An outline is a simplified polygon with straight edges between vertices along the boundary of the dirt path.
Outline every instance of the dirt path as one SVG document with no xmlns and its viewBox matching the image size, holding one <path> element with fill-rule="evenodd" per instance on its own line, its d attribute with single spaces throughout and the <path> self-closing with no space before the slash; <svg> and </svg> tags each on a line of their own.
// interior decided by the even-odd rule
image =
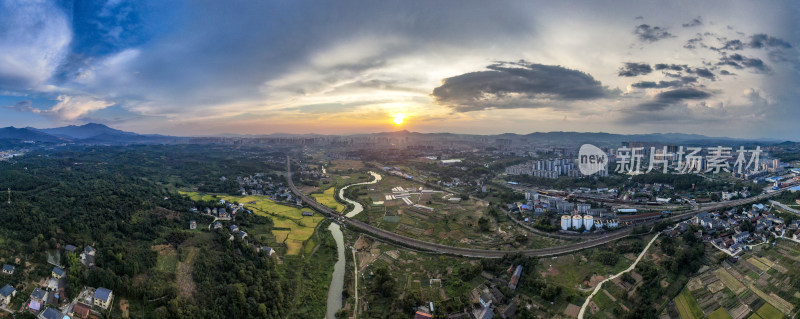
<svg viewBox="0 0 800 319">
<path fill-rule="evenodd" d="M 583 319 L 586 310 L 590 303 L 592 298 L 601 288 L 604 283 L 608 281 L 616 278 L 627 272 L 632 271 L 638 263 L 645 255 L 647 251 L 653 243 L 659 236 L 660 232 L 655 235 L 644 249 L 639 255 L 632 265 L 626 269 L 617 274 L 610 277 L 604 280 L 597 285 L 591 295 L 587 297 L 587 298 L 580 310 L 578 315 L 578 319 Z"/>
<path fill-rule="evenodd" d="M 198 249 L 194 247 L 190 248 L 185 261 L 178 263 L 176 270 L 176 278 L 178 289 L 178 296 L 183 298 L 190 299 L 192 298 L 196 289 L 196 284 L 192 277 L 193 263 L 198 253 Z"/>
</svg>

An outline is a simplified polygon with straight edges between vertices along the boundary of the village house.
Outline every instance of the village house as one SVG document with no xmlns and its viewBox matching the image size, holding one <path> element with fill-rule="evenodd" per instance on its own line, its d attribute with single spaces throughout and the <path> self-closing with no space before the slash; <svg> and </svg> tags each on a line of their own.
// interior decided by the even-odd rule
<svg viewBox="0 0 800 319">
<path fill-rule="evenodd" d="M 750 237 L 750 233 L 746 231 L 738 233 L 734 235 L 733 235 L 735 242 L 739 243 L 743 243 L 744 242 Z"/>
<path fill-rule="evenodd" d="M 2 268 L 2 273 L 10 275 L 14 273 L 15 269 L 14 265 L 4 264 Z"/>
<path fill-rule="evenodd" d="M 90 306 L 80 302 L 77 302 L 73 307 L 69 315 L 73 317 L 73 318 L 77 317 L 78 318 L 88 319 L 90 315 L 91 306 L 90 308 Z"/>
<path fill-rule="evenodd" d="M 195 220 L 191 220 L 189 224 L 189 229 L 191 230 L 195 230 L 197 228 L 197 224 Z"/>
<path fill-rule="evenodd" d="M 15 288 L 14 288 L 10 285 L 7 284 L 1 288 L 0 289 L 0 303 L 2 303 L 2 305 L 8 305 L 11 301 L 11 299 L 15 296 L 17 292 Z"/>
<path fill-rule="evenodd" d="M 76 253 L 77 251 L 77 247 L 73 245 L 69 244 L 68 244 L 66 245 L 65 246 L 65 252 L 72 253 Z"/>
<path fill-rule="evenodd" d="M 232 225 L 228 227 L 230 228 L 229 229 L 231 233 L 235 233 L 239 231 L 239 227 L 236 225 Z"/>
<path fill-rule="evenodd" d="M 96 250 L 92 247 L 88 245 L 84 247 L 84 249 L 83 253 L 91 256 L 95 256 L 96 254 Z"/>
<path fill-rule="evenodd" d="M 213 224 L 213 228 L 215 229 L 219 229 L 222 228 L 222 224 L 218 221 L 215 221 Z"/>
<path fill-rule="evenodd" d="M 512 302 L 507 305 L 504 305 L 498 308 L 501 318 L 507 319 L 508 318 L 513 318 L 516 313 L 517 305 L 517 303 L 512 301 Z"/>
<path fill-rule="evenodd" d="M 58 310 L 56 308 L 48 307 L 48 308 L 41 312 L 37 317 L 37 318 L 42 319 L 60 319 L 64 318 L 64 315 Z"/>
<path fill-rule="evenodd" d="M 95 306 L 98 306 L 104 309 L 108 309 L 111 304 L 113 297 L 113 292 L 106 288 L 101 287 L 97 288 L 93 296 L 93 302 Z"/>
<path fill-rule="evenodd" d="M 275 251 L 271 247 L 263 246 L 258 249 L 260 251 L 258 252 L 262 252 L 267 256 L 271 256 L 275 254 Z"/>
<path fill-rule="evenodd" d="M 48 292 L 37 287 L 35 287 L 30 296 L 30 301 L 27 306 L 32 310 L 38 311 L 41 310 L 42 306 L 46 304 L 48 296 Z"/>
<path fill-rule="evenodd" d="M 51 275 L 53 278 L 60 279 L 65 276 L 65 271 L 63 268 L 59 267 L 54 267 L 51 273 Z"/>
</svg>

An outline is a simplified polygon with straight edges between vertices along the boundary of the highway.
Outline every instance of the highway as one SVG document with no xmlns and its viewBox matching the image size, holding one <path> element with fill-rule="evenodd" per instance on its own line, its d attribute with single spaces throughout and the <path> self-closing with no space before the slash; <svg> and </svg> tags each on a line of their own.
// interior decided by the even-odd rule
<svg viewBox="0 0 800 319">
<path fill-rule="evenodd" d="M 565 254 L 605 244 L 630 235 L 632 228 L 626 228 L 597 237 L 593 237 L 589 240 L 577 243 L 554 247 L 538 249 L 508 250 L 495 250 L 470 248 L 442 245 L 400 235 L 371 225 L 355 219 L 348 218 L 325 206 L 299 191 L 293 183 L 291 168 L 291 160 L 287 155 L 287 181 L 293 193 L 308 205 L 317 211 L 339 223 L 345 227 L 365 234 L 382 241 L 395 244 L 415 250 L 469 257 L 492 258 L 501 258 L 506 255 L 519 253 L 528 256 L 545 257 Z M 710 211 L 728 207 L 736 206 L 762 200 L 781 192 L 777 191 L 750 198 L 710 205 L 699 209 L 657 220 L 678 221 L 688 218 L 702 212 Z M 643 223 L 650 226 L 654 222 Z"/>
</svg>

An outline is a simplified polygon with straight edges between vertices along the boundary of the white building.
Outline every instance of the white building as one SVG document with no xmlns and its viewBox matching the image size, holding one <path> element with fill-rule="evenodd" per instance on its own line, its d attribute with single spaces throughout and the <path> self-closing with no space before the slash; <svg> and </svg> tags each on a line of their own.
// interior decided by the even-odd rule
<svg viewBox="0 0 800 319">
<path fill-rule="evenodd" d="M 583 218 L 583 224 L 586 229 L 586 230 L 590 230 L 594 224 L 594 217 L 590 215 L 584 215 Z"/>
<path fill-rule="evenodd" d="M 582 217 L 579 215 L 574 215 L 572 218 L 572 226 L 575 228 L 580 228 L 582 224 Z"/>
<path fill-rule="evenodd" d="M 572 226 L 572 220 L 571 216 L 567 215 L 563 215 L 561 218 L 561 226 L 562 230 L 567 230 L 571 228 Z"/>
</svg>

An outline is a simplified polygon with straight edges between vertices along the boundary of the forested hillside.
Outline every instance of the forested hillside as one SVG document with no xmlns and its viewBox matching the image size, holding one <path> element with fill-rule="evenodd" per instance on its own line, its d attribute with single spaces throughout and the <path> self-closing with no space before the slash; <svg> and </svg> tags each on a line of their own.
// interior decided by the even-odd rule
<svg viewBox="0 0 800 319">
<path fill-rule="evenodd" d="M 0 163 L 0 186 L 4 192 L 0 220 L 0 261 L 16 265 L 18 272 L 0 284 L 12 284 L 25 299 L 38 281 L 49 276 L 48 255 L 57 255 L 68 272 L 67 299 L 73 298 L 83 286 L 105 287 L 114 291 L 117 303 L 124 299 L 125 307 L 114 306 L 110 316 L 176 318 L 235 318 L 250 317 L 283 318 L 299 312 L 318 318 L 324 311 L 324 301 L 307 300 L 308 295 L 325 295 L 328 286 L 310 283 L 306 286 L 297 287 L 296 277 L 329 272 L 335 258 L 329 233 L 319 235 L 319 248 L 311 255 L 281 257 L 283 265 L 255 249 L 263 240 L 229 240 L 227 229 L 210 230 L 211 217 L 189 211 L 192 207 L 217 204 L 213 202 L 197 203 L 177 192 L 177 188 L 192 188 L 214 193 L 232 193 L 238 190 L 237 184 L 219 178 L 263 172 L 272 174 L 284 168 L 265 159 L 276 157 L 283 160 L 283 153 L 267 153 L 256 150 L 240 150 L 204 145 L 173 146 L 87 147 L 32 153 Z M 88 244 L 97 249 L 96 267 L 85 267 L 71 254 L 63 254 L 67 244 L 81 248 Z M 250 214 L 240 214 L 235 222 L 241 226 L 268 230 L 274 225 L 269 218 Z M 188 231 L 189 220 L 197 220 L 198 230 Z M 6 204 L 7 188 L 11 188 L 11 204 Z"/>
</svg>

